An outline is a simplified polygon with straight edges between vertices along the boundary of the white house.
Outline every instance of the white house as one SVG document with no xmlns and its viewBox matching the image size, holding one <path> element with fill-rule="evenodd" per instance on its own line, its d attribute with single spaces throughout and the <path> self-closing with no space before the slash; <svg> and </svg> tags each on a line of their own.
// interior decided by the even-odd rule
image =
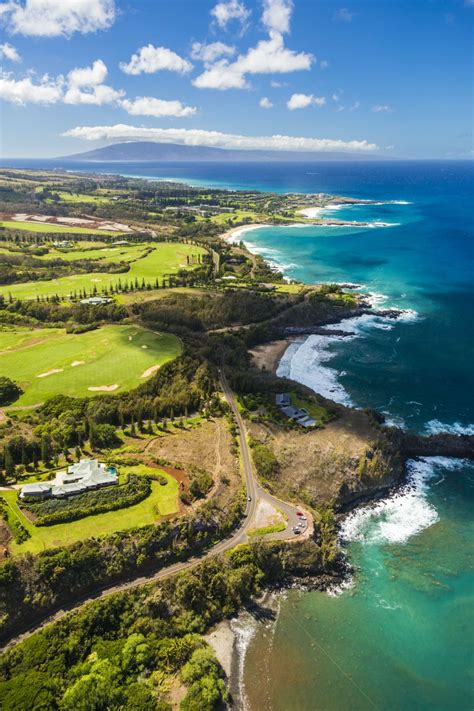
<svg viewBox="0 0 474 711">
<path fill-rule="evenodd" d="M 37 482 L 24 485 L 21 490 L 20 498 L 30 497 L 35 498 L 49 498 L 53 497 L 60 498 L 107 486 L 118 484 L 117 472 L 114 467 L 109 467 L 93 459 L 82 459 L 79 463 L 70 465 L 66 471 L 58 471 L 54 480 L 46 482 Z"/>
</svg>

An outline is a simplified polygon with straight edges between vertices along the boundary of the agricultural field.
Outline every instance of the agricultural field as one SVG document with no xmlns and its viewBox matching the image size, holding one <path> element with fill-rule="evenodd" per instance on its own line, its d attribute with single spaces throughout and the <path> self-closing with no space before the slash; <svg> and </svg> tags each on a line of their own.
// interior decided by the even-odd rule
<svg viewBox="0 0 474 711">
<path fill-rule="evenodd" d="M 159 366 L 179 355 L 181 348 L 180 340 L 172 334 L 159 334 L 134 326 L 122 326 L 108 325 L 99 329 L 80 334 L 67 334 L 64 329 L 38 329 L 16 328 L 0 331 L 0 373 L 18 382 L 24 392 L 13 406 L 35 406 L 60 393 L 80 397 L 91 396 L 106 392 L 118 393 L 138 386 L 154 373 Z"/>
<path fill-rule="evenodd" d="M 179 510 L 179 485 L 176 479 L 161 469 L 155 468 L 151 469 L 143 465 L 127 467 L 121 467 L 119 472 L 141 475 L 149 473 L 162 475 L 167 481 L 167 485 L 162 485 L 157 481 L 151 481 L 151 495 L 134 506 L 85 517 L 76 521 L 48 526 L 35 526 L 21 511 L 17 505 L 17 490 L 5 490 L 0 493 L 9 506 L 9 516 L 16 517 L 27 530 L 31 537 L 21 544 L 12 541 L 9 545 L 11 554 L 38 553 L 49 548 L 70 545 L 80 540 L 109 534 L 119 531 L 154 523 L 162 517 L 175 513 Z"/>
<path fill-rule="evenodd" d="M 94 229 L 86 227 L 81 227 L 73 225 L 60 225 L 52 223 L 31 222 L 11 220 L 0 220 L 0 227 L 19 230 L 42 233 L 59 233 L 63 234 L 67 233 L 107 235 L 110 236 L 120 236 L 123 232 L 101 229 Z"/>
<path fill-rule="evenodd" d="M 120 274 L 112 274 L 101 272 L 92 272 L 85 274 L 75 274 L 48 281 L 35 281 L 8 285 L 0 287 L 0 293 L 7 297 L 10 293 L 14 298 L 27 299 L 33 299 L 37 296 L 51 296 L 56 294 L 62 297 L 67 297 L 75 291 L 87 290 L 88 293 L 95 287 L 99 293 L 102 288 L 118 284 L 119 280 L 122 284 L 126 281 L 130 282 L 136 279 L 154 282 L 157 278 L 161 280 L 163 276 L 175 273 L 182 268 L 192 269 L 194 265 L 186 261 L 203 255 L 207 252 L 200 246 L 169 242 L 155 244 L 153 250 L 147 256 L 132 263 L 129 272 Z"/>
</svg>

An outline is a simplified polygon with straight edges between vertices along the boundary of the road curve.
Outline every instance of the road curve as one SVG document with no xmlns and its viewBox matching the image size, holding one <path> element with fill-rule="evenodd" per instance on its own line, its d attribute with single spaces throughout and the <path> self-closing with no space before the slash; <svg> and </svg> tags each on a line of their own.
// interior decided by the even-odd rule
<svg viewBox="0 0 474 711">
<path fill-rule="evenodd" d="M 220 382 L 226 400 L 234 416 L 238 428 L 240 449 L 247 496 L 247 503 L 245 516 L 241 525 L 230 537 L 222 540 L 200 556 L 195 556 L 185 561 L 176 563 L 148 576 L 142 576 L 126 582 L 97 588 L 94 594 L 89 593 L 71 604 L 52 611 L 42 617 L 37 618 L 35 623 L 0 647 L 0 651 L 4 652 L 37 632 L 58 621 L 73 611 L 77 611 L 91 602 L 102 599 L 119 592 L 124 592 L 146 584 L 156 582 L 173 575 L 194 568 L 205 560 L 223 553 L 248 540 L 248 531 L 255 527 L 255 521 L 259 501 L 266 501 L 283 513 L 287 521 L 286 530 L 264 537 L 278 540 L 297 539 L 292 528 L 300 522 L 296 507 L 280 500 L 266 492 L 257 482 L 255 475 L 244 423 L 233 394 L 222 371 L 220 374 Z M 303 537 L 308 537 L 312 532 L 312 518 L 306 513 L 308 523 Z"/>
</svg>

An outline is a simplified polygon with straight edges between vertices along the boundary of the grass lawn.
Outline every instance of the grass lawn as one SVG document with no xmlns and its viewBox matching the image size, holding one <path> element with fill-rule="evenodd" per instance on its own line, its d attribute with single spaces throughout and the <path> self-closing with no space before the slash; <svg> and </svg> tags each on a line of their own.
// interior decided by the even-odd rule
<svg viewBox="0 0 474 711">
<path fill-rule="evenodd" d="M 116 301 L 121 304 L 141 303 L 147 301 L 159 299 L 167 297 L 173 294 L 185 294 L 189 296 L 199 296 L 210 292 L 206 290 L 192 287 L 172 287 L 174 288 L 156 289 L 142 291 L 130 292 L 126 294 L 119 294 L 115 296 Z"/>
<path fill-rule="evenodd" d="M 121 467 L 119 471 L 140 474 L 153 473 L 160 474 L 167 479 L 168 483 L 162 486 L 158 481 L 152 481 L 152 490 L 150 496 L 134 506 L 87 517 L 72 522 L 50 526 L 37 527 L 26 518 L 17 506 L 17 491 L 0 491 L 0 495 L 6 500 L 10 508 L 11 514 L 16 516 L 32 536 L 22 544 L 18 544 L 12 541 L 9 547 L 13 555 L 23 554 L 27 552 L 36 553 L 53 547 L 70 545 L 77 541 L 93 537 L 98 537 L 118 531 L 151 524 L 158 520 L 162 516 L 177 512 L 179 507 L 178 500 L 179 486 L 177 481 L 168 474 L 160 469 L 149 469 L 144 465 L 132 467 Z"/>
<path fill-rule="evenodd" d="M 56 193 L 63 202 L 74 203 L 106 204 L 110 203 L 110 199 L 104 196 L 83 194 L 71 193 L 65 191 Z M 45 202 L 54 203 L 54 200 L 49 199 Z"/>
<path fill-rule="evenodd" d="M 128 262 L 139 258 L 150 248 L 151 244 L 139 244 L 141 245 L 121 246 L 106 246 L 103 248 L 90 249 L 82 248 L 66 250 L 60 249 L 50 249 L 47 254 L 37 257 L 42 260 L 60 259 L 64 261 L 75 261 L 85 259 L 104 262 L 103 263 L 124 261 Z"/>
<path fill-rule="evenodd" d="M 323 424 L 329 422 L 333 417 L 329 411 L 322 406 L 318 405 L 312 401 L 301 398 L 295 392 L 291 392 L 291 401 L 292 405 L 298 408 L 305 409 L 312 418 L 319 424 Z"/>
<path fill-rule="evenodd" d="M 91 234 L 117 236 L 123 234 L 123 232 L 108 230 L 103 230 L 74 226 L 75 225 L 65 226 L 49 223 L 33 222 L 25 222 L 12 220 L 10 221 L 0 221 L 0 227 L 22 230 L 33 232 L 52 233 L 68 233 Z"/>
<path fill-rule="evenodd" d="M 78 274 L 47 281 L 35 281 L 8 285 L 0 288 L 0 294 L 8 296 L 9 292 L 14 297 L 25 299 L 32 299 L 39 295 L 45 296 L 58 294 L 59 296 L 68 297 L 72 292 L 86 289 L 89 293 L 95 286 L 100 293 L 102 287 L 109 286 L 113 284 L 130 282 L 136 279 L 152 282 L 157 278 L 161 280 L 164 275 L 176 273 L 181 268 L 193 268 L 187 262 L 187 257 L 202 255 L 207 252 L 199 246 L 177 243 L 157 243 L 151 253 L 131 264 L 130 271 L 120 274 L 112 274 L 100 272 L 92 272 L 85 274 Z"/>
<path fill-rule="evenodd" d="M 14 406 L 36 405 L 59 393 L 81 397 L 100 394 L 100 390 L 90 391 L 89 387 L 117 386 L 109 391 L 117 393 L 137 386 L 145 381 L 144 373 L 154 365 L 161 365 L 177 356 L 181 350 L 180 340 L 172 334 L 157 334 L 135 326 L 122 326 L 108 325 L 99 329 L 81 334 L 68 334 L 62 329 L 39 329 L 15 328 L 11 330 L 0 331 L 0 372 L 16 381 L 24 391 L 23 395 L 15 402 Z"/>
</svg>

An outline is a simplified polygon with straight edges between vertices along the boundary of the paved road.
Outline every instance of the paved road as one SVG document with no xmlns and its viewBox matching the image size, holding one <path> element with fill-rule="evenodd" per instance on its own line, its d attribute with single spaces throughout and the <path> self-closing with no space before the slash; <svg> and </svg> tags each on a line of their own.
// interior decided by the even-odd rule
<svg viewBox="0 0 474 711">
<path fill-rule="evenodd" d="M 50 624 L 58 621 L 70 612 L 81 608 L 94 600 L 102 599 L 118 592 L 123 592 L 148 583 L 159 581 L 174 574 L 196 567 L 204 560 L 220 554 L 248 541 L 248 532 L 256 527 L 256 518 L 259 502 L 265 502 L 282 511 L 287 520 L 286 530 L 264 537 L 279 540 L 291 539 L 296 540 L 312 535 L 312 518 L 307 514 L 306 530 L 299 537 L 293 533 L 293 527 L 301 522 L 296 514 L 297 508 L 272 496 L 258 484 L 253 466 L 244 423 L 232 392 L 223 373 L 220 372 L 220 381 L 226 400 L 234 415 L 238 430 L 243 469 L 248 499 L 245 517 L 241 526 L 228 538 L 221 541 L 200 556 L 191 558 L 184 562 L 176 563 L 148 576 L 144 576 L 122 583 L 98 588 L 95 592 L 75 601 L 72 605 L 56 610 L 37 620 L 35 624 L 0 648 L 5 651 Z"/>
</svg>

